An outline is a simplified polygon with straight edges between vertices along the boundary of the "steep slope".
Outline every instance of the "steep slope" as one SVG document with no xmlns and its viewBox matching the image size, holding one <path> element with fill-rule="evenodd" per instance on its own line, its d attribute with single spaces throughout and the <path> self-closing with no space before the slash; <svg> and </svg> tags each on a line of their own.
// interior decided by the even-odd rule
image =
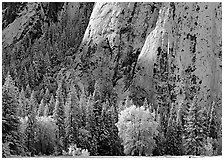
<svg viewBox="0 0 224 160">
<path fill-rule="evenodd" d="M 29 85 L 33 88 L 42 88 L 42 85 L 47 86 L 44 81 L 45 74 L 49 71 L 45 71 L 47 67 L 55 74 L 60 68 L 65 61 L 67 56 L 73 56 L 80 44 L 84 35 L 94 3 L 56 3 L 58 2 L 50 3 L 43 3 L 27 3 L 21 12 L 20 12 L 18 17 L 10 23 L 3 30 L 2 42 L 3 46 L 3 80 L 8 71 L 15 78 L 19 87 L 26 87 L 26 82 L 35 81 L 30 79 L 29 77 L 35 77 L 34 73 L 38 72 L 39 78 L 36 77 L 37 81 Z M 39 65 L 35 66 L 34 63 Z"/>
<path fill-rule="evenodd" d="M 145 89 L 155 105 L 159 108 L 159 112 L 165 117 L 173 104 L 176 109 L 183 110 L 192 105 L 198 104 L 209 111 L 212 105 L 215 104 L 215 109 L 221 120 L 221 95 L 222 81 L 221 77 L 222 63 L 222 47 L 221 10 L 221 3 L 167 3 L 161 8 L 158 21 L 154 30 L 148 35 L 138 60 L 137 69 L 135 77 L 135 84 Z"/>
<path fill-rule="evenodd" d="M 94 84 L 95 81 L 101 81 L 103 90 L 107 90 L 108 95 L 113 89 L 121 100 L 123 94 L 129 87 L 132 82 L 132 80 L 138 56 L 144 43 L 146 37 L 155 27 L 158 15 L 160 4 L 154 3 L 96 3 L 92 12 L 88 26 L 78 53 L 79 57 L 77 61 L 80 61 L 82 73 L 84 73 L 82 77 L 83 81 L 87 83 L 84 85 L 92 91 L 93 85 L 89 87 L 89 85 Z"/>
</svg>

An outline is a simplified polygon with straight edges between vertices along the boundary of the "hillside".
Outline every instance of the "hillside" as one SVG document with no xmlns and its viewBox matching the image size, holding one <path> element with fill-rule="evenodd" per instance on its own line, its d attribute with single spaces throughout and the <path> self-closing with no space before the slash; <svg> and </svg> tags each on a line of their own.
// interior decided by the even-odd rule
<svg viewBox="0 0 224 160">
<path fill-rule="evenodd" d="M 109 156 L 134 155 L 221 155 L 222 127 L 222 40 L 222 4 L 220 3 L 136 2 L 125 3 L 115 2 L 108 3 L 104 2 L 62 2 L 10 3 L 3 3 L 2 14 L 2 57 L 3 105 L 3 109 L 18 104 L 15 116 L 18 122 L 19 133 L 27 135 L 32 133 L 27 131 L 27 126 L 33 127 L 25 117 L 34 117 L 33 121 L 41 128 L 42 124 L 51 125 L 50 129 L 55 130 L 55 135 L 61 141 L 49 140 L 49 144 L 44 144 L 41 148 L 33 147 L 45 143 L 38 139 L 32 147 L 26 143 L 33 140 L 28 138 L 24 143 L 23 149 L 25 153 L 36 154 L 50 154 L 55 153 L 62 154 L 62 150 L 67 150 L 70 144 L 75 144 L 82 149 L 87 148 L 91 155 L 105 155 Z M 152 132 L 153 139 L 148 142 L 153 148 L 149 147 L 139 139 L 135 142 L 127 142 L 122 133 L 123 129 L 118 128 L 127 122 L 121 116 L 126 113 L 131 113 L 133 108 L 138 118 L 143 119 L 141 115 L 149 111 L 146 117 L 152 114 L 154 118 L 149 121 L 154 121 L 159 134 L 155 131 L 143 131 L 143 137 Z M 6 145 L 10 141 L 3 140 L 4 144 L 11 150 L 9 154 L 23 154 L 19 150 Z M 9 132 L 7 128 L 3 132 L 4 137 Z M 13 103 L 7 97 L 4 102 L 4 97 L 11 96 Z M 144 105 L 145 110 L 137 109 Z M 194 132 L 196 137 L 192 137 L 191 132 Z M 190 142 L 196 138 L 197 143 Z M 46 134 L 41 132 L 39 136 Z M 172 134 L 178 135 L 172 138 Z"/>
</svg>

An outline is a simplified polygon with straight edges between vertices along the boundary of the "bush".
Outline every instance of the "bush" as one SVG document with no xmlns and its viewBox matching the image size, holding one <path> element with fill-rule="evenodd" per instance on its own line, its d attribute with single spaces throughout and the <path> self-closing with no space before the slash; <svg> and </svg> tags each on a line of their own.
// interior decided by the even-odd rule
<svg viewBox="0 0 224 160">
<path fill-rule="evenodd" d="M 90 155 L 90 154 L 87 149 L 85 149 L 77 148 L 76 144 L 74 145 L 70 145 L 68 149 L 69 150 L 67 154 L 67 155 L 74 156 L 80 156 L 85 157 Z M 65 151 L 64 154 L 66 154 Z"/>
</svg>

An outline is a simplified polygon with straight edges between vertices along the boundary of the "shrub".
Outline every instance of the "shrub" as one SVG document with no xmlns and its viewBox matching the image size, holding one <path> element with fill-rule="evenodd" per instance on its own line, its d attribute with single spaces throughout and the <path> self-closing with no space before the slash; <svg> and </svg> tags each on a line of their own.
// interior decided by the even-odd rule
<svg viewBox="0 0 224 160">
<path fill-rule="evenodd" d="M 90 155 L 90 154 L 87 149 L 85 149 L 77 148 L 76 144 L 74 145 L 70 145 L 68 149 L 69 150 L 67 154 L 67 155 L 74 156 L 80 156 L 85 157 Z"/>
</svg>

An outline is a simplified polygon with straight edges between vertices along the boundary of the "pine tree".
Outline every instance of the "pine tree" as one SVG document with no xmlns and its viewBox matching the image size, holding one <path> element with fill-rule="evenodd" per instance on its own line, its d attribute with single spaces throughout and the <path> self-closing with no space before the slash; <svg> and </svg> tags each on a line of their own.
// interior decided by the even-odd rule
<svg viewBox="0 0 224 160">
<path fill-rule="evenodd" d="M 109 156 L 116 155 L 122 155 L 121 143 L 119 143 L 118 130 L 116 126 L 115 127 L 116 120 L 116 116 L 117 116 L 115 112 L 116 110 L 115 108 L 111 107 L 108 100 L 105 101 L 102 106 L 102 111 L 100 119 L 101 121 L 100 131 L 99 150 L 100 155 L 105 155 Z"/>
<path fill-rule="evenodd" d="M 56 93 L 56 99 L 55 108 L 53 112 L 53 116 L 55 120 L 57 127 L 57 134 L 56 134 L 58 141 L 57 148 L 58 146 L 58 150 L 61 154 L 63 148 L 64 136 L 65 133 L 64 128 L 64 121 L 65 117 L 64 112 L 64 107 L 62 93 L 62 83 L 60 83 Z"/>
<path fill-rule="evenodd" d="M 80 143 L 79 140 L 79 129 L 82 128 L 82 110 L 80 104 L 80 102 L 78 98 L 78 94 L 76 90 L 75 86 L 71 86 L 70 91 L 66 99 L 65 111 L 66 117 L 65 122 L 66 130 L 66 137 L 65 142 L 67 147 L 70 144 L 77 144 L 78 147 Z"/>
<path fill-rule="evenodd" d="M 97 155 L 97 141 L 94 133 L 95 123 L 95 117 L 93 109 L 94 102 L 94 98 L 93 95 L 90 95 L 88 98 L 87 104 L 86 107 L 86 130 L 88 130 L 90 134 L 91 137 L 89 141 L 89 148 L 86 148 L 90 151 L 90 155 Z"/>
<path fill-rule="evenodd" d="M 80 97 L 79 102 L 79 108 L 81 112 L 81 116 L 80 114 L 81 118 L 81 126 L 85 126 L 86 122 L 86 110 L 87 102 L 87 98 L 84 92 L 85 91 L 83 91 Z"/>
<path fill-rule="evenodd" d="M 75 139 L 73 135 L 74 135 L 73 132 L 74 131 L 72 121 L 73 121 L 72 112 L 72 108 L 71 108 L 72 106 L 71 93 L 69 93 L 66 101 L 65 110 L 65 118 L 66 116 L 65 121 L 65 148 L 67 149 L 70 144 L 75 144 Z"/>
<path fill-rule="evenodd" d="M 14 81 L 9 73 L 9 71 L 5 80 L 5 82 L 3 86 L 2 90 L 5 90 L 9 95 L 10 93 L 10 95 L 14 100 L 17 105 L 18 105 L 19 91 L 17 87 L 16 88 L 15 83 Z"/>
<path fill-rule="evenodd" d="M 29 86 L 29 82 L 28 85 L 26 87 L 25 93 L 25 97 L 28 98 L 31 96 L 31 91 L 32 93 L 30 85 Z"/>
<path fill-rule="evenodd" d="M 44 115 L 44 113 L 45 107 L 44 109 L 45 106 L 44 99 L 42 99 L 38 109 L 38 115 L 39 117 Z"/>
<path fill-rule="evenodd" d="M 29 75 L 26 67 L 24 66 L 23 80 L 23 82 L 22 80 L 24 86 L 25 88 L 28 84 L 29 86 Z M 31 93 L 30 92 L 30 94 L 31 94 Z"/>
<path fill-rule="evenodd" d="M 95 145 L 97 152 L 94 154 L 98 155 L 101 153 L 99 153 L 100 143 L 99 145 L 100 139 L 100 134 L 101 120 L 102 104 L 102 99 L 103 95 L 101 94 L 103 94 L 101 81 L 99 80 L 100 81 L 96 81 L 94 88 L 95 89 L 93 95 L 94 99 L 93 110 L 94 114 L 94 118 L 95 126 L 93 128 L 93 137 L 95 138 L 96 142 L 96 147 Z"/>
<path fill-rule="evenodd" d="M 173 105 L 170 111 L 170 116 L 168 121 L 168 125 L 166 135 L 166 149 L 165 153 L 166 155 L 179 156 L 182 154 L 182 131 L 180 123 L 177 118 L 177 113 Z"/>
<path fill-rule="evenodd" d="M 17 115 L 18 111 L 18 104 L 17 99 L 15 99 L 16 96 L 14 91 L 17 91 L 16 86 L 15 88 L 14 83 L 10 75 L 8 75 L 4 84 L 2 92 L 2 140 L 3 144 L 8 144 L 11 154 L 20 154 L 21 150 L 21 146 L 20 142 L 21 142 L 19 130 L 20 123 L 19 119 Z"/>
<path fill-rule="evenodd" d="M 44 108 L 44 115 L 43 113 L 44 117 L 48 117 L 49 113 L 49 105 L 47 103 Z"/>
<path fill-rule="evenodd" d="M 34 69 L 32 64 L 30 64 L 29 69 L 29 83 L 32 88 L 34 88 L 36 80 L 35 73 Z"/>
<path fill-rule="evenodd" d="M 44 97 L 44 103 L 48 103 L 51 97 L 50 98 L 50 93 L 48 88 L 46 89 L 43 99 Z"/>
<path fill-rule="evenodd" d="M 25 117 L 27 114 L 28 107 L 28 103 L 26 98 L 25 95 L 25 90 L 24 92 L 23 87 L 19 95 L 19 114 L 21 117 Z"/>
<path fill-rule="evenodd" d="M 45 104 L 44 93 L 44 89 L 41 89 L 39 92 L 39 93 L 36 98 L 37 98 L 37 102 L 40 103 L 43 98 Z"/>
<path fill-rule="evenodd" d="M 52 94 L 49 104 L 49 115 L 53 115 L 53 111 L 55 106 L 55 100 L 53 95 Z"/>
<path fill-rule="evenodd" d="M 31 154 L 31 156 L 34 156 L 35 152 L 35 135 L 36 121 L 37 103 L 35 97 L 35 92 L 33 91 L 30 98 L 29 105 L 28 114 L 28 118 L 26 127 L 25 131 L 26 137 L 26 143 L 25 143 L 28 150 Z"/>
<path fill-rule="evenodd" d="M 203 149 L 203 142 L 206 137 L 206 125 L 205 127 L 206 118 L 203 113 L 204 112 L 201 108 L 200 106 L 199 106 L 195 103 L 193 103 L 190 107 L 188 112 L 187 114 L 185 127 L 184 133 L 184 137 L 185 143 L 184 141 L 185 154 L 188 155 L 194 155 L 199 156 L 201 153 Z"/>
</svg>

